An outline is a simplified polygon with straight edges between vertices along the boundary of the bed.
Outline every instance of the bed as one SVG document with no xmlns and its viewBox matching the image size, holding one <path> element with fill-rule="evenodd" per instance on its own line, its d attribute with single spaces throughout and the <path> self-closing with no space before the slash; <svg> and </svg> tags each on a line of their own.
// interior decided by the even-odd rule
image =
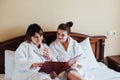
<svg viewBox="0 0 120 80">
<path fill-rule="evenodd" d="M 88 59 L 87 59 L 89 63 L 88 63 L 87 67 L 88 67 L 85 72 L 87 73 L 85 74 L 90 74 L 94 75 L 94 80 L 120 80 L 120 73 L 108 68 L 104 63 L 104 49 L 106 36 L 91 36 L 84 34 L 72 32 L 71 35 L 71 37 L 78 41 L 81 46 L 87 55 L 88 57 Z M 12 79 L 8 78 L 10 79 L 6 78 L 9 75 L 10 78 L 10 71 L 13 72 L 10 70 L 8 70 L 8 66 L 12 67 L 11 68 L 11 69 L 15 66 L 11 64 L 13 60 L 7 60 L 9 59 L 9 55 L 14 55 L 14 52 L 19 45 L 20 43 L 24 41 L 24 37 L 26 36 L 23 35 L 21 36 L 20 36 L 1 42 L 0 43 L 0 80 L 5 80 L 3 79 L 10 80 Z M 48 45 L 53 41 L 55 40 L 56 36 L 56 31 L 46 31 L 45 33 L 44 31 L 44 36 L 46 44 Z M 6 50 L 10 50 L 11 51 L 6 51 Z M 92 64 L 92 68 L 91 66 Z M 110 75 L 107 75 L 108 74 Z"/>
</svg>

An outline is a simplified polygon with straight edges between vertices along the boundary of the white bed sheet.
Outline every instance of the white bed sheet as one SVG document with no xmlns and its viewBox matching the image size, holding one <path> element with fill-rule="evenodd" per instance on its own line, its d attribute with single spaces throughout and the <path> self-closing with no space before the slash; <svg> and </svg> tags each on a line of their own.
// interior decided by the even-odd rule
<svg viewBox="0 0 120 80">
<path fill-rule="evenodd" d="M 88 75 L 92 75 L 93 79 L 96 80 L 120 80 L 120 72 L 117 72 L 111 69 L 110 69 L 104 64 L 100 62 L 98 63 L 99 65 L 99 67 L 94 69 L 92 69 L 86 72 Z"/>
</svg>

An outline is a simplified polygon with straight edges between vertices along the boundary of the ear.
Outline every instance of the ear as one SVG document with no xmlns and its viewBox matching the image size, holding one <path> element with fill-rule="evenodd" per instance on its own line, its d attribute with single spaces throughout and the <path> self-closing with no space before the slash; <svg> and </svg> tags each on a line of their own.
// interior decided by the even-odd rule
<svg viewBox="0 0 120 80">
<path fill-rule="evenodd" d="M 45 43 L 46 43 L 44 36 L 42 42 Z"/>
<path fill-rule="evenodd" d="M 68 37 L 70 37 L 70 34 L 68 34 Z"/>
</svg>

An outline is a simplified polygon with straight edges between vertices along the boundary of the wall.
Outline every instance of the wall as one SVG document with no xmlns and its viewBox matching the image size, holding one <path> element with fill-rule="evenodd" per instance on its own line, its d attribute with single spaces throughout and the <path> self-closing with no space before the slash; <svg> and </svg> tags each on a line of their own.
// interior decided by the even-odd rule
<svg viewBox="0 0 120 80">
<path fill-rule="evenodd" d="M 56 30 L 58 25 L 63 22 L 72 21 L 74 22 L 74 26 L 72 27 L 72 31 L 92 35 L 105 35 L 107 36 L 107 32 L 110 31 L 116 31 L 116 35 L 112 37 L 107 37 L 106 42 L 105 51 L 105 56 L 109 55 L 113 55 L 120 54 L 120 27 L 119 29 L 120 25 L 120 0 L 0 0 L 0 41 L 3 41 L 16 36 L 24 34 L 26 30 L 28 25 L 32 23 L 37 23 L 41 25 L 45 32 L 46 31 Z"/>
</svg>

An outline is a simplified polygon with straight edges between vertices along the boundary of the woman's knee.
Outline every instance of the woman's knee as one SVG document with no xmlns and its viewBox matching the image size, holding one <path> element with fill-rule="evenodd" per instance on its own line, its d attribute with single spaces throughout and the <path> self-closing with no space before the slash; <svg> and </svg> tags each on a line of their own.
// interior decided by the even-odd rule
<svg viewBox="0 0 120 80">
<path fill-rule="evenodd" d="M 69 79 L 70 80 L 71 80 L 74 74 L 74 72 L 73 71 L 69 71 L 67 75 Z"/>
<path fill-rule="evenodd" d="M 73 70 L 74 71 L 70 71 L 68 72 L 68 76 L 69 80 L 84 80 L 82 76 L 78 75 L 80 74 L 78 73 L 77 72 Z"/>
<path fill-rule="evenodd" d="M 72 70 L 68 72 L 68 76 L 74 75 L 76 72 Z"/>
</svg>

